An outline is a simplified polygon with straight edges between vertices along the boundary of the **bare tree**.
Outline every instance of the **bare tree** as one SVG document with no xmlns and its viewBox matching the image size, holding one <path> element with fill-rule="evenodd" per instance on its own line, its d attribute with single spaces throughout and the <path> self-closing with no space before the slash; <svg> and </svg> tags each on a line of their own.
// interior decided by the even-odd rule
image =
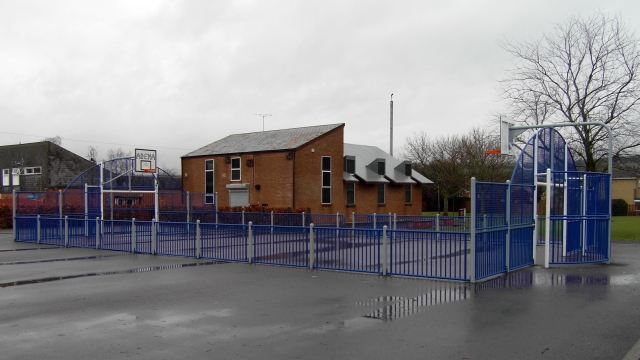
<svg viewBox="0 0 640 360">
<path fill-rule="evenodd" d="M 414 136 L 406 140 L 403 157 L 411 161 L 416 170 L 434 182 L 434 186 L 444 199 L 444 214 L 448 213 L 448 200 L 462 191 L 469 189 L 471 176 L 480 181 L 502 182 L 509 179 L 513 166 L 513 160 L 510 156 L 488 155 L 485 150 L 496 149 L 499 144 L 499 136 L 478 128 L 474 128 L 467 134 L 460 136 L 456 135 L 433 139 L 423 132 L 414 134 Z"/>
<path fill-rule="evenodd" d="M 133 156 L 131 152 L 132 151 L 125 151 L 120 147 L 116 149 L 109 149 L 107 152 L 107 158 L 104 160 L 114 160 L 112 159 L 131 157 Z"/>
<path fill-rule="evenodd" d="M 48 137 L 44 139 L 44 141 L 48 141 L 53 143 L 59 146 L 63 145 L 62 144 L 62 138 L 58 135 L 54 136 L 56 137 Z"/>
<path fill-rule="evenodd" d="M 87 153 L 86 158 L 90 160 L 95 163 L 98 161 L 98 150 L 94 147 L 90 145 L 89 145 L 87 149 Z"/>
<path fill-rule="evenodd" d="M 508 115 L 518 122 L 530 125 L 563 122 L 580 123 L 598 121 L 609 125 L 614 133 L 614 156 L 619 157 L 628 154 L 640 146 L 637 116 L 639 112 L 640 90 L 640 42 L 618 16 L 608 16 L 599 12 L 589 18 L 573 17 L 563 24 L 558 24 L 553 33 L 543 35 L 540 40 L 516 42 L 506 41 L 500 45 L 514 57 L 514 66 L 499 83 L 500 97 L 508 102 Z M 606 168 L 607 134 L 601 127 L 589 126 L 578 126 L 574 129 L 563 130 L 563 134 L 577 157 L 584 162 L 586 170 L 594 171 Z"/>
</svg>

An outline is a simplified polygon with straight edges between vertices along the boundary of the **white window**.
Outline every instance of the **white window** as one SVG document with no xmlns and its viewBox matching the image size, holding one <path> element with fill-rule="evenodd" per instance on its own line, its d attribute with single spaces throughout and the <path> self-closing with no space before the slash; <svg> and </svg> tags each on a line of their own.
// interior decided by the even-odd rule
<svg viewBox="0 0 640 360">
<path fill-rule="evenodd" d="M 238 156 L 237 158 L 231 158 L 231 181 L 240 181 L 241 179 L 241 160 Z"/>
<path fill-rule="evenodd" d="M 215 197 L 214 192 L 215 194 L 214 185 L 214 160 L 205 160 L 205 204 L 213 204 L 215 200 L 214 197 Z"/>
<path fill-rule="evenodd" d="M 15 186 L 19 185 L 20 183 L 20 168 L 12 168 L 12 185 Z"/>
<path fill-rule="evenodd" d="M 321 179 L 322 183 L 321 202 L 323 204 L 331 204 L 331 157 L 323 156 L 321 160 L 322 177 Z"/>
<path fill-rule="evenodd" d="M 30 175 L 41 174 L 41 167 L 27 167 L 23 169 L 22 174 L 26 175 Z"/>
<path fill-rule="evenodd" d="M 3 180 L 2 185 L 5 186 L 9 186 L 10 184 L 10 169 L 3 169 Z"/>
</svg>

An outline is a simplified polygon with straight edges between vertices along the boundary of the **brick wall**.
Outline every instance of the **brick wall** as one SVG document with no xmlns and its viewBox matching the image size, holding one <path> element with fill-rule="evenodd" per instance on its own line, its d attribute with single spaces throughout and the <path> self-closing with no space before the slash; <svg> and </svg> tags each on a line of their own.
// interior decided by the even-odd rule
<svg viewBox="0 0 640 360">
<path fill-rule="evenodd" d="M 345 213 L 345 204 L 343 174 L 343 163 L 344 125 L 343 125 L 300 147 L 295 154 L 295 162 L 294 197 L 295 207 L 309 208 L 311 213 Z M 331 156 L 331 204 L 321 204 L 322 172 L 321 162 L 323 156 Z"/>
<path fill-rule="evenodd" d="M 382 214 L 395 213 L 399 215 L 420 215 L 421 211 L 422 185 L 418 184 L 412 185 L 412 201 L 410 205 L 405 203 L 404 185 L 385 184 L 385 204 L 378 204 L 378 189 L 377 184 L 372 184 L 356 183 L 355 188 L 355 205 L 348 206 L 346 212 L 348 215 L 354 212 L 358 214 L 369 214 L 373 213 Z M 346 202 L 346 186 L 342 195 Z"/>
</svg>

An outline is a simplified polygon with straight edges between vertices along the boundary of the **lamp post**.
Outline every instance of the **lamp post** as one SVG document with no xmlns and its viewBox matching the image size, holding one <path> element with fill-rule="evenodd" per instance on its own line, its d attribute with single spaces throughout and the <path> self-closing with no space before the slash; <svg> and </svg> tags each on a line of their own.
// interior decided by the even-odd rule
<svg viewBox="0 0 640 360">
<path fill-rule="evenodd" d="M 273 116 L 270 114 L 253 114 L 255 115 L 262 116 L 263 122 L 263 132 L 264 130 L 264 118 L 267 116 Z"/>
</svg>

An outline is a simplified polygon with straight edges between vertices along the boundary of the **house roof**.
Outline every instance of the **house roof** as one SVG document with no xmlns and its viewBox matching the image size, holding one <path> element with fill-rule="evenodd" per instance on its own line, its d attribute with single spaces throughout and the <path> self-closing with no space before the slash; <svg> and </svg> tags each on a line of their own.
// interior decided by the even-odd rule
<svg viewBox="0 0 640 360">
<path fill-rule="evenodd" d="M 184 155 L 183 158 L 188 157 L 256 152 L 293 150 L 331 131 L 345 125 L 344 124 L 334 124 L 288 129 L 229 135 L 224 138 Z"/>
<path fill-rule="evenodd" d="M 412 176 L 405 176 L 403 167 L 401 171 L 396 168 L 405 162 L 400 161 L 377 147 L 373 146 L 350 144 L 344 143 L 344 156 L 356 156 L 354 176 L 363 181 L 369 183 L 388 183 L 390 182 L 398 184 L 429 184 L 433 182 L 412 169 Z M 369 168 L 368 165 L 378 159 L 384 159 L 385 163 L 385 175 L 380 175 L 375 171 Z"/>
</svg>

